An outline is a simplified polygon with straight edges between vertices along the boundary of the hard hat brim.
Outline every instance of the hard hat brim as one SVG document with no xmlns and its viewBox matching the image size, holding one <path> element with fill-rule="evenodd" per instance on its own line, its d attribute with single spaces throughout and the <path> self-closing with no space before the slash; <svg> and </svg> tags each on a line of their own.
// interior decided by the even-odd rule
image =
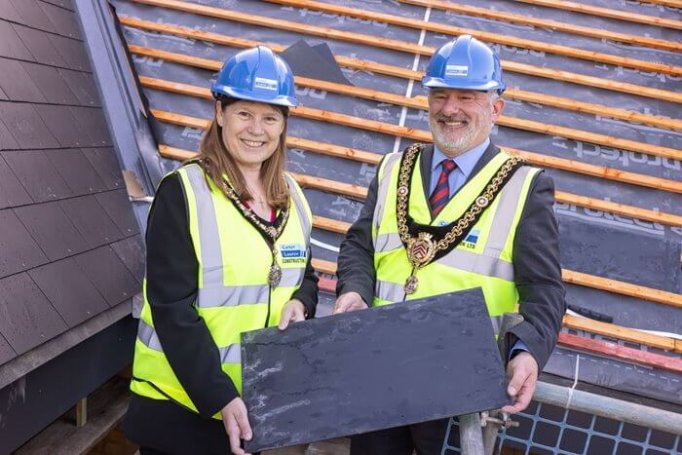
<svg viewBox="0 0 682 455">
<path fill-rule="evenodd" d="M 446 81 L 442 78 L 425 76 L 422 80 L 422 86 L 430 89 L 432 88 L 455 89 L 465 90 L 484 91 L 496 90 L 501 93 L 505 89 L 505 85 L 498 82 L 489 80 L 485 81 L 468 80 L 468 81 L 463 80 L 460 82 L 455 82 L 451 80 Z"/>
<path fill-rule="evenodd" d="M 224 85 L 214 84 L 211 90 L 213 95 L 217 99 L 223 96 L 227 96 L 242 100 L 288 107 L 295 107 L 299 105 L 299 103 L 297 99 L 293 97 L 280 95 L 270 98 L 265 98 L 261 95 L 257 96 L 243 92 Z"/>
</svg>

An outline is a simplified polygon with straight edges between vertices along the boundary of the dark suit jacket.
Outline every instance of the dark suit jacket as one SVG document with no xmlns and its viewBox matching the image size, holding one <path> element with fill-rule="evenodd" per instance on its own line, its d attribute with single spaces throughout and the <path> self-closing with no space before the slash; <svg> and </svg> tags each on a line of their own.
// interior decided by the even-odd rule
<svg viewBox="0 0 682 455">
<path fill-rule="evenodd" d="M 523 340 L 542 370 L 555 346 L 565 308 L 565 292 L 561 277 L 559 258 L 558 225 L 553 211 L 554 187 L 552 179 L 543 172 L 539 172 L 533 180 L 515 237 L 513 261 L 516 285 L 520 296 L 520 312 L 526 320 L 511 330 L 511 344 L 517 339 Z M 376 176 L 369 187 L 367 199 L 359 217 L 349 230 L 345 239 L 342 243 L 338 259 L 338 274 L 337 295 L 352 291 L 358 292 L 369 305 L 373 300 L 375 286 L 375 272 L 373 262 L 374 250 L 371 235 L 371 224 L 376 203 L 378 183 Z M 420 168 L 426 197 L 428 201 L 433 145 L 424 147 Z M 486 150 L 474 168 L 470 177 L 475 176 L 500 150 L 492 144 Z"/>
</svg>

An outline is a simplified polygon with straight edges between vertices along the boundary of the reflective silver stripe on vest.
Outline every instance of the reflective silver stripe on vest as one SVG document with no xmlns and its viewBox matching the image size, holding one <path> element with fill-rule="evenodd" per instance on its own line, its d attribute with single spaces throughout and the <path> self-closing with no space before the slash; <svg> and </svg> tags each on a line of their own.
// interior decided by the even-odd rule
<svg viewBox="0 0 682 455">
<path fill-rule="evenodd" d="M 483 254 L 490 256 L 498 257 L 503 249 L 508 237 L 513 222 L 518 200 L 526 179 L 532 168 L 529 166 L 521 166 L 514 174 L 504 187 L 500 195 L 500 199 L 497 211 L 492 222 L 492 229 L 489 235 Z"/>
<path fill-rule="evenodd" d="M 270 289 L 268 285 L 223 286 L 221 283 L 219 286 L 206 286 L 204 283 L 204 287 L 199 291 L 201 298 L 201 308 L 244 305 L 262 303 L 268 303 Z"/>
<path fill-rule="evenodd" d="M 514 277 L 514 271 L 513 264 L 495 257 L 490 257 L 458 249 L 455 249 L 436 261 L 437 263 L 462 270 L 486 276 L 500 278 L 509 281 L 513 281 Z"/>
<path fill-rule="evenodd" d="M 213 198 L 203 172 L 197 164 L 186 166 L 186 172 L 195 197 L 195 205 L 197 212 L 197 218 L 202 221 L 198 223 L 202 277 L 203 284 L 198 293 L 197 303 L 198 307 L 220 306 L 224 303 L 216 304 L 216 294 L 221 295 L 223 284 L 223 264 L 219 232 Z"/>
<path fill-rule="evenodd" d="M 154 328 L 141 319 L 138 328 L 138 339 L 149 348 L 159 352 L 163 352 L 158 336 Z M 218 348 L 220 353 L 221 363 L 241 363 L 241 348 L 239 343 L 234 343 L 226 347 L 222 347 Z"/>
<path fill-rule="evenodd" d="M 144 320 L 140 319 L 138 326 L 138 339 L 145 345 L 151 349 L 156 351 L 163 352 L 163 350 L 158 337 L 153 327 L 147 324 Z"/>
<path fill-rule="evenodd" d="M 395 233 L 390 234 L 381 234 L 376 236 L 375 243 L 375 252 L 381 253 L 382 252 L 392 251 L 403 247 L 399 234 Z"/>
<path fill-rule="evenodd" d="M 379 185 L 374 213 L 373 222 L 375 232 L 378 232 L 380 223 L 383 218 L 389 186 L 391 181 L 391 177 L 394 167 L 399 161 L 402 156 L 401 154 L 395 153 L 388 155 L 383 166 L 383 175 Z M 375 252 L 377 249 L 376 238 L 374 242 Z"/>
<path fill-rule="evenodd" d="M 241 363 L 241 350 L 240 343 L 234 343 L 226 347 L 219 348 L 220 353 L 221 363 Z"/>
<path fill-rule="evenodd" d="M 304 238 L 306 239 L 306 245 L 308 245 L 310 241 L 310 235 L 312 227 L 311 225 L 312 221 L 309 218 L 303 202 L 297 189 L 297 185 L 294 178 L 288 174 L 284 174 L 286 180 L 287 180 L 290 191 L 289 191 L 292 198 L 300 220 L 301 220 Z"/>
</svg>

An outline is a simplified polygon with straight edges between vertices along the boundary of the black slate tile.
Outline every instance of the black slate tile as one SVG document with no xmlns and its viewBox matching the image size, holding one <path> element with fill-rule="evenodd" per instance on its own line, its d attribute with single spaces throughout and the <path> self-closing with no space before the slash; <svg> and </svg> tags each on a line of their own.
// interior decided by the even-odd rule
<svg viewBox="0 0 682 455">
<path fill-rule="evenodd" d="M 99 95 L 92 74 L 83 72 L 59 68 L 58 71 L 72 92 L 78 100 L 80 105 L 87 106 L 100 106 Z"/>
<path fill-rule="evenodd" d="M 73 257 L 30 270 L 29 274 L 57 311 L 70 327 L 77 325 L 109 308 L 106 302 L 86 276 L 81 271 Z"/>
<path fill-rule="evenodd" d="M 80 107 L 74 106 L 70 108 L 76 120 L 79 131 L 83 138 L 89 138 L 89 142 L 86 146 L 96 147 L 97 146 L 112 146 L 108 126 L 104 114 L 100 108 Z"/>
<path fill-rule="evenodd" d="M 56 170 L 43 151 L 21 150 L 23 151 L 2 152 L 1 154 L 15 175 L 20 181 L 28 192 L 34 202 L 42 202 L 70 197 L 74 194 Z"/>
<path fill-rule="evenodd" d="M 31 53 L 21 40 L 10 23 L 0 19 L 0 56 L 33 61 L 34 59 Z"/>
<path fill-rule="evenodd" d="M 500 407 L 508 402 L 505 391 L 505 374 L 481 289 L 455 293 L 297 323 L 282 332 L 275 328 L 242 333 L 243 395 L 255 438 L 245 446 L 248 452 L 326 439 Z"/>
<path fill-rule="evenodd" d="M 89 195 L 60 201 L 61 207 L 74 224 L 85 240 L 87 247 L 91 249 L 120 240 L 123 237 L 113 221 L 106 213 L 93 195 Z"/>
<path fill-rule="evenodd" d="M 61 208 L 59 201 L 41 204 L 36 204 L 15 209 L 15 213 L 42 250 L 52 262 L 82 252 L 87 248 L 85 240 Z"/>
<path fill-rule="evenodd" d="M 74 7 L 73 2 L 72 0 L 39 0 L 43 3 L 46 3 L 57 6 L 67 9 L 71 11 L 75 11 Z"/>
<path fill-rule="evenodd" d="M 21 40 L 31 53 L 36 61 L 47 65 L 64 66 L 68 65 L 58 52 L 53 44 L 54 39 L 57 35 L 43 31 L 14 24 L 13 26 Z"/>
<path fill-rule="evenodd" d="M 144 277 L 145 271 L 145 249 L 141 235 L 136 235 L 110 245 L 135 278 L 141 283 Z"/>
<path fill-rule="evenodd" d="M 117 226 L 124 236 L 129 236 L 139 232 L 139 228 L 130 202 L 125 189 L 104 192 L 95 195 L 97 200 Z"/>
<path fill-rule="evenodd" d="M 59 144 L 49 131 L 38 114 L 33 105 L 24 103 L 0 102 L 0 117 L 21 149 L 56 148 Z"/>
<path fill-rule="evenodd" d="M 66 149 L 64 150 L 55 150 L 45 151 L 45 153 L 59 173 L 76 196 L 108 190 L 99 175 L 80 149 Z"/>
<path fill-rule="evenodd" d="M 75 124 L 76 122 L 72 115 L 68 106 L 45 105 L 36 105 L 35 108 L 41 118 L 54 138 L 58 141 L 59 145 L 64 148 L 71 147 L 80 147 L 82 139 L 80 133 Z"/>
<path fill-rule="evenodd" d="M 48 103 L 59 104 L 79 104 L 78 100 L 62 77 L 57 68 L 51 66 L 29 63 L 22 63 L 22 65 L 36 86 L 41 90 L 44 97 Z"/>
<path fill-rule="evenodd" d="M 25 272 L 0 280 L 0 332 L 7 340 L 15 351 L 19 355 L 45 342 L 69 328 L 30 277 Z"/>
<path fill-rule="evenodd" d="M 82 148 L 83 153 L 93 166 L 102 179 L 103 184 L 109 189 L 125 188 L 125 184 L 122 176 L 121 167 L 116 152 L 113 148 L 104 147 L 102 148 Z"/>
<path fill-rule="evenodd" d="M 23 22 L 20 16 L 9 0 L 0 0 L 0 19 L 2 19 L 13 22 Z"/>
<path fill-rule="evenodd" d="M 75 13 L 61 7 L 39 1 L 38 4 L 53 25 L 54 30 L 61 35 L 76 39 L 81 39 L 80 28 Z"/>
<path fill-rule="evenodd" d="M 22 101 L 38 103 L 43 103 L 47 100 L 43 95 L 39 87 L 34 83 L 21 62 L 12 59 L 0 58 L 0 86 L 6 94 L 8 99 L 15 101 Z"/>
<path fill-rule="evenodd" d="M 80 268 L 103 296 L 110 306 L 113 306 L 124 301 L 142 291 L 140 285 L 115 253 L 108 245 L 76 256 L 74 257 Z"/>
<path fill-rule="evenodd" d="M 82 42 L 74 39 L 63 37 L 55 34 L 52 38 L 55 46 L 62 58 L 66 61 L 67 65 L 66 67 L 74 70 L 87 71 L 91 70 L 89 59 Z"/>
<path fill-rule="evenodd" d="M 0 365 L 1 365 L 14 358 L 18 355 L 16 353 L 12 348 L 5 338 L 0 334 Z"/>
<path fill-rule="evenodd" d="M 7 150 L 11 150 L 19 148 L 19 144 L 16 141 L 12 135 L 9 130 L 2 121 L 2 117 L 0 117 L 0 151 Z"/>
<path fill-rule="evenodd" d="M 12 209 L 0 210 L 0 248 L 0 278 L 8 276 L 46 263 L 48 259 L 33 239 L 15 214 Z"/>
<path fill-rule="evenodd" d="M 8 207 L 14 207 L 29 204 L 33 202 L 29 195 L 9 167 L 3 158 L 0 155 L 0 209 Z"/>
<path fill-rule="evenodd" d="M 21 22 L 31 27 L 46 31 L 55 32 L 54 26 L 36 0 L 9 0 L 22 18 Z"/>
</svg>

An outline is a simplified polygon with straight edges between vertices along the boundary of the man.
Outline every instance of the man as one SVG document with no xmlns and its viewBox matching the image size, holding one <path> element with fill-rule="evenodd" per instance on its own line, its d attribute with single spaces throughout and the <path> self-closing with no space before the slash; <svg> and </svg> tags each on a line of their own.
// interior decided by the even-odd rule
<svg viewBox="0 0 682 455">
<path fill-rule="evenodd" d="M 432 57 L 422 83 L 428 90 L 429 124 L 435 145 L 416 144 L 397 154 L 389 154 L 380 165 L 359 218 L 352 226 L 342 244 L 338 260 L 338 281 L 335 314 L 481 286 L 495 330 L 503 313 L 516 311 L 517 302 L 525 321 L 512 329 L 508 337 L 508 393 L 513 403 L 502 410 L 511 413 L 520 412 L 528 406 L 534 392 L 537 378 L 555 345 L 565 309 L 565 299 L 559 262 L 557 223 L 553 213 L 554 187 L 550 177 L 503 152 L 490 142 L 489 135 L 505 104 L 500 97 L 505 88 L 499 59 L 488 46 L 468 35 L 463 35 L 441 47 Z M 351 455 L 410 455 L 415 448 L 418 454 L 440 454 L 448 419 L 360 435 L 352 439 Z"/>
</svg>

